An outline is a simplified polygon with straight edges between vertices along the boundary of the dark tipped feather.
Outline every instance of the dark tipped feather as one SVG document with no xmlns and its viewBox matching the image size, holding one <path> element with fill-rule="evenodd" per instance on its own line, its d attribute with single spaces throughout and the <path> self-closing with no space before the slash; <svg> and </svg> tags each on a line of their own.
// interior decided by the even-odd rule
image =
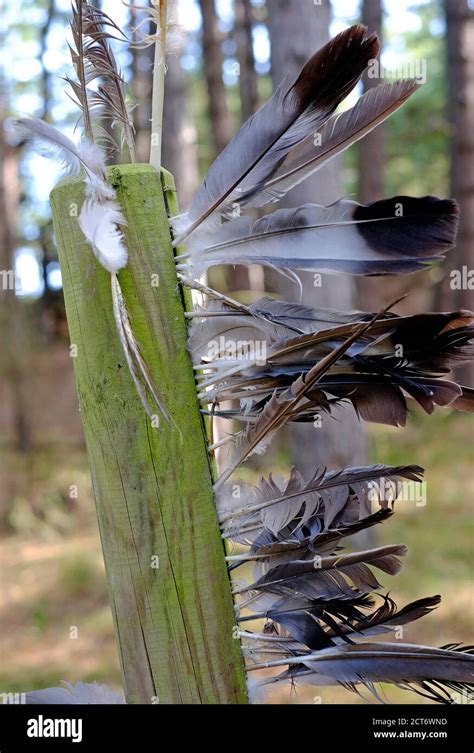
<svg viewBox="0 0 474 753">
<path fill-rule="evenodd" d="M 322 272 L 361 275 L 407 274 L 422 268 L 427 264 L 438 260 L 455 242 L 459 211 L 455 201 L 438 199 L 434 197 L 416 198 L 398 196 L 365 206 L 349 200 L 341 200 L 328 207 L 310 204 L 295 208 L 278 210 L 255 221 L 248 217 L 238 217 L 227 222 L 207 236 L 202 234 L 190 243 L 193 273 L 198 276 L 211 266 L 223 264 L 260 264 L 282 269 L 318 270 Z"/>
<path fill-rule="evenodd" d="M 259 185 L 269 178 L 291 148 L 320 126 L 356 84 L 370 60 L 377 55 L 379 46 L 376 36 L 366 37 L 366 29 L 362 26 L 353 26 L 338 35 L 311 57 L 293 81 L 284 80 L 267 103 L 244 124 L 236 136 L 213 163 L 202 185 L 195 195 L 189 215 L 187 227 L 176 240 L 177 246 L 211 214 L 238 199 L 237 188 L 247 191 L 251 186 Z"/>
<path fill-rule="evenodd" d="M 380 634 L 398 629 L 402 626 L 426 616 L 440 604 L 440 596 L 423 598 L 409 604 L 398 611 L 394 601 L 388 596 L 382 596 L 382 604 L 373 612 L 366 616 L 359 612 L 350 616 L 342 622 L 334 621 L 330 627 L 326 621 L 320 619 L 324 615 L 321 610 L 277 611 L 272 613 L 272 619 L 284 627 L 290 636 L 311 650 L 317 650 L 343 642 L 348 643 L 354 643 L 370 636 Z"/>
<path fill-rule="evenodd" d="M 430 614 L 433 610 L 439 606 L 441 599 L 439 595 L 419 599 L 398 610 L 394 601 L 387 594 L 382 597 L 382 604 L 372 613 L 338 628 L 337 632 L 330 630 L 327 635 L 337 641 L 337 639 L 357 641 L 373 635 L 377 635 L 397 629 Z"/>
<path fill-rule="evenodd" d="M 359 223 L 357 229 L 370 248 L 384 254 L 398 254 L 402 245 L 405 247 L 405 256 L 415 256 L 429 254 L 439 255 L 448 250 L 455 242 L 459 211 L 457 203 L 453 200 L 441 200 L 436 197 L 413 198 L 408 196 L 398 196 L 365 205 L 361 205 L 354 210 L 354 220 Z"/>
<path fill-rule="evenodd" d="M 362 138 L 393 113 L 420 87 L 412 79 L 391 84 L 384 84 L 368 91 L 359 99 L 355 106 L 344 112 L 332 116 L 319 131 L 319 139 L 317 145 L 313 133 L 294 147 L 272 177 L 263 184 L 260 189 L 254 188 L 249 190 L 239 202 L 241 206 L 261 206 L 267 203 L 278 201 L 291 189 L 311 175 L 331 159 Z"/>
</svg>

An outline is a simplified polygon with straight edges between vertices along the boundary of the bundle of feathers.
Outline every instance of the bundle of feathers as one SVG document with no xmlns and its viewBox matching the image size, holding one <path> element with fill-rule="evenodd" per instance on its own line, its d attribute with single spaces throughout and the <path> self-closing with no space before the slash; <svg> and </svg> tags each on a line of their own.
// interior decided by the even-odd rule
<svg viewBox="0 0 474 753">
<path fill-rule="evenodd" d="M 352 552 L 346 549 L 349 537 L 391 519 L 401 488 L 421 482 L 423 471 L 418 465 L 351 467 L 333 471 L 317 467 L 309 480 L 295 467 L 283 483 L 268 475 L 255 487 L 227 482 L 239 466 L 255 452 L 263 452 L 281 427 L 292 421 L 312 421 L 322 413 L 330 417 L 335 406 L 347 402 L 362 420 L 403 427 L 410 406 L 415 403 L 430 414 L 436 406 L 473 411 L 473 390 L 448 377 L 451 369 L 474 357 L 473 313 L 466 311 L 399 316 L 388 307 L 378 313 L 332 311 L 266 297 L 246 306 L 204 285 L 199 278 L 210 266 L 261 263 L 295 278 L 295 270 L 362 275 L 407 274 L 439 261 L 454 243 L 459 209 L 453 200 L 399 196 L 365 205 L 343 199 L 326 208 L 312 203 L 295 209 L 277 209 L 255 219 L 251 212 L 272 207 L 281 197 L 396 111 L 419 87 L 411 80 L 382 85 L 363 95 L 352 109 L 335 113 L 380 48 L 376 37 L 357 24 L 338 35 L 311 57 L 294 80 L 284 80 L 266 104 L 248 120 L 211 167 L 187 214 L 170 219 L 180 282 L 204 294 L 203 303 L 191 313 L 189 345 L 196 371 L 202 413 L 239 422 L 237 431 L 209 449 L 227 443 L 230 457 L 215 485 L 218 514 L 224 540 L 233 544 L 226 559 L 233 579 L 241 642 L 249 673 L 278 667 L 279 673 L 262 681 L 339 685 L 357 693 L 364 687 L 380 699 L 377 683 L 391 683 L 445 704 L 470 695 L 474 680 L 474 648 L 452 644 L 436 648 L 401 641 L 404 626 L 429 614 L 441 601 L 436 594 L 398 608 L 375 574 L 397 575 L 407 548 L 402 544 Z M 131 374 L 148 415 L 153 402 L 167 415 L 135 341 L 117 275 L 128 259 L 120 229 L 125 221 L 105 176 L 103 146 L 94 113 L 97 108 L 117 126 L 134 161 L 133 128 L 122 76 L 118 70 L 108 41 L 119 30 L 109 17 L 81 0 L 74 0 L 72 58 L 77 78 L 70 82 L 84 121 L 84 139 L 79 147 L 41 121 L 23 119 L 18 125 L 28 134 L 53 147 L 71 168 L 85 172 L 86 198 L 80 217 L 81 227 L 99 261 L 111 274 L 117 328 Z M 253 568 L 251 582 L 242 581 L 239 568 L 249 562 Z M 51 698 L 52 690 L 29 694 L 29 703 Z M 58 703 L 71 690 L 55 690 Z"/>
<path fill-rule="evenodd" d="M 263 682 L 290 681 L 295 684 L 340 685 L 358 693 L 363 686 L 380 699 L 377 683 L 390 683 L 443 703 L 455 702 L 456 693 L 470 697 L 474 675 L 474 649 L 453 644 L 436 649 L 400 641 L 404 626 L 430 613 L 441 601 L 437 594 L 398 608 L 392 598 L 384 593 L 375 571 L 394 576 L 407 549 L 402 544 L 355 552 L 346 551 L 348 537 L 388 520 L 402 485 L 420 483 L 423 471 L 419 466 L 390 467 L 378 465 L 331 471 L 317 467 L 309 480 L 296 467 L 282 484 L 270 475 L 253 488 L 242 482 L 225 483 L 237 468 L 255 452 L 264 452 L 278 430 L 290 421 L 311 421 L 343 402 L 350 404 L 361 419 L 396 426 L 405 425 L 410 404 L 416 403 L 430 414 L 439 405 L 466 411 L 474 408 L 473 391 L 446 377 L 452 368 L 474 358 L 473 314 L 467 311 L 399 316 L 388 309 L 377 314 L 328 310 L 265 297 L 247 307 L 201 286 L 208 300 L 193 312 L 189 338 L 203 413 L 238 421 L 239 430 L 214 446 L 230 445 L 230 455 L 215 486 L 222 536 L 240 549 L 227 557 L 230 571 L 253 562 L 252 582 L 234 581 L 241 641 L 249 672 L 276 667 L 281 671 Z M 418 88 L 414 80 L 379 86 L 361 97 L 354 107 L 340 114 L 333 114 L 378 52 L 378 40 L 359 25 L 339 34 L 309 60 L 294 81 L 284 81 L 264 107 L 249 119 L 210 169 L 187 214 L 174 219 L 175 246 L 187 245 L 178 257 L 178 268 L 186 281 L 219 264 L 263 264 L 290 274 L 297 270 L 364 275 L 407 274 L 440 259 L 454 243 L 458 212 L 456 202 L 430 196 L 418 199 L 401 195 L 364 206 L 344 199 L 328 207 L 310 204 L 294 209 L 277 210 L 255 220 L 244 212 L 275 203 L 291 189 L 388 117 Z M 246 631 L 244 623 L 263 626 L 257 631 Z"/>
</svg>

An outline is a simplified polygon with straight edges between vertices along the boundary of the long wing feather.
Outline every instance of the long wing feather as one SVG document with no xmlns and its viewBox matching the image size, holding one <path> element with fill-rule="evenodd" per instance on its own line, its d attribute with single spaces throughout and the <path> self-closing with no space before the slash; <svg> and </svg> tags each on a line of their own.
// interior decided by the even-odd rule
<svg viewBox="0 0 474 753">
<path fill-rule="evenodd" d="M 283 81 L 268 102 L 244 124 L 236 136 L 214 162 L 193 200 L 186 228 L 174 242 L 178 245 L 214 212 L 234 200 L 234 191 L 248 178 L 251 185 L 260 183 L 269 177 L 284 157 L 289 149 L 320 126 L 357 83 L 369 61 L 377 55 L 379 46 L 376 36 L 366 37 L 366 27 L 356 25 L 344 31 L 313 55 L 293 81 Z"/>
<path fill-rule="evenodd" d="M 238 203 L 242 206 L 259 206 L 280 200 L 287 192 L 313 174 L 329 160 L 355 143 L 366 135 L 385 120 L 401 106 L 420 86 L 413 80 L 403 80 L 392 84 L 384 84 L 368 91 L 361 97 L 353 108 L 331 117 L 320 129 L 316 146 L 314 133 L 293 148 L 271 178 L 259 190 L 256 186 L 246 194 L 242 187 L 242 198 Z"/>
<path fill-rule="evenodd" d="M 437 260 L 451 248 L 455 241 L 459 210 L 456 202 L 429 196 L 421 198 L 398 196 L 365 205 L 343 199 L 328 207 L 310 204 L 293 209 L 281 209 L 254 222 L 248 217 L 240 217 L 225 223 L 207 238 L 201 234 L 191 245 L 191 268 L 195 276 L 199 276 L 209 267 L 221 264 L 260 264 L 282 269 L 318 270 L 322 272 L 362 275 L 404 274 L 418 270 Z"/>
<path fill-rule="evenodd" d="M 446 687 L 462 692 L 471 690 L 474 682 L 474 657 L 472 648 L 434 648 L 420 645 L 397 643 L 365 643 L 361 644 L 349 644 L 328 648 L 309 655 L 264 663 L 252 666 L 252 670 L 273 666 L 292 665 L 299 665 L 303 673 L 291 670 L 280 677 L 281 679 L 291 677 L 296 682 L 301 681 L 316 685 L 329 685 L 340 684 L 349 687 L 362 683 L 368 685 L 375 682 L 388 682 L 419 692 L 428 691 L 433 683 L 435 692 L 428 697 L 444 702 L 452 702 L 452 699 L 440 696 L 439 691 Z"/>
<path fill-rule="evenodd" d="M 83 1 L 82 6 L 82 26 L 84 63 L 87 67 L 87 84 L 99 78 L 100 83 L 96 90 L 91 90 L 89 94 L 89 105 L 91 109 L 98 107 L 101 111 L 101 116 L 109 118 L 113 123 L 120 123 L 123 129 L 123 136 L 129 149 L 132 162 L 136 162 L 136 156 L 133 120 L 131 114 L 131 108 L 126 101 L 125 84 L 109 42 L 110 39 L 127 39 L 115 22 L 103 11 Z"/>
<path fill-rule="evenodd" d="M 83 0 L 73 0 L 71 5 L 72 15 L 71 24 L 70 24 L 74 46 L 68 45 L 70 52 L 72 63 L 77 77 L 77 81 L 72 80 L 68 75 L 65 80 L 69 83 L 76 98 L 82 114 L 85 136 L 89 141 L 93 142 L 93 135 L 92 122 L 89 107 L 88 92 L 87 88 L 88 80 L 86 69 L 86 59 L 84 51 L 83 6 Z"/>
</svg>

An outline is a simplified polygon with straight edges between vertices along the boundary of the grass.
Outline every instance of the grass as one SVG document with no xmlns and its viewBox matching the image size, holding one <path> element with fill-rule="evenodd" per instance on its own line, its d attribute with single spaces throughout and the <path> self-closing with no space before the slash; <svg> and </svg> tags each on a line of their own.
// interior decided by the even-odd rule
<svg viewBox="0 0 474 753">
<path fill-rule="evenodd" d="M 15 502 L 12 514 L 16 532 L 2 539 L 0 546 L 0 564 L 4 586 L 0 593 L 0 652 L 2 656 L 0 671 L 0 692 L 24 691 L 58 684 L 62 680 L 101 681 L 119 689 L 121 680 L 106 589 L 105 578 L 85 456 L 79 451 L 65 450 L 60 458 L 51 456 L 36 458 L 29 481 L 37 511 L 45 500 L 46 518 L 37 515 L 28 504 L 28 489 Z M 473 455 L 472 451 L 473 423 L 469 416 L 440 410 L 430 417 L 415 412 L 404 432 L 382 427 L 370 427 L 371 460 L 392 465 L 415 463 L 426 467 L 427 497 L 426 506 L 417 506 L 412 502 L 396 503 L 396 515 L 378 529 L 379 543 L 405 543 L 410 551 L 397 578 L 383 577 L 383 582 L 400 606 L 419 597 L 440 593 L 444 598 L 438 611 L 406 628 L 404 637 L 406 641 L 436 645 L 457 641 L 470 642 L 472 638 L 472 583 L 473 545 L 472 502 L 474 498 Z M 296 691 L 287 686 L 273 686 L 264 699 L 274 703 L 361 703 L 367 701 L 340 688 L 301 687 Z M 390 701 L 400 703 L 423 702 L 418 696 L 389 687 L 383 689 Z M 75 479 L 79 489 L 78 499 L 71 502 L 67 494 L 70 479 Z"/>
</svg>

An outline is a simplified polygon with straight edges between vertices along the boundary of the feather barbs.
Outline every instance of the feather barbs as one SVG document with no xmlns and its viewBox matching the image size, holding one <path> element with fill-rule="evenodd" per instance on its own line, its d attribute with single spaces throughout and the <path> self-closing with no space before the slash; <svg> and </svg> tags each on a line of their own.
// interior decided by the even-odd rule
<svg viewBox="0 0 474 753">
<path fill-rule="evenodd" d="M 127 265 L 128 254 L 123 235 L 118 226 L 126 226 L 126 221 L 116 201 L 107 201 L 102 203 L 86 197 L 79 216 L 79 224 L 84 235 L 101 265 L 111 273 L 115 273 Z"/>
</svg>

